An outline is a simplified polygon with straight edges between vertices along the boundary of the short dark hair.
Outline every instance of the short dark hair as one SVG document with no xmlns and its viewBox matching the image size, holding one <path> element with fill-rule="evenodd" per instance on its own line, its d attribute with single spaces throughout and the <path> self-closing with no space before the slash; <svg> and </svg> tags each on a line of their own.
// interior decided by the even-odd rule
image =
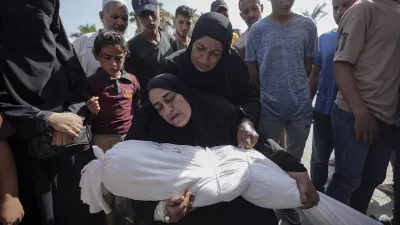
<svg viewBox="0 0 400 225">
<path fill-rule="evenodd" d="M 194 10 L 187 6 L 183 5 L 181 6 L 179 6 L 176 10 L 175 14 L 175 18 L 179 17 L 177 16 L 180 15 L 181 15 L 188 18 L 193 18 L 194 12 Z"/>
<path fill-rule="evenodd" d="M 241 12 L 240 3 L 246 0 L 239 0 L 238 5 L 239 5 L 239 9 Z M 257 0 L 257 4 L 261 4 L 261 1 L 259 0 Z"/>
<path fill-rule="evenodd" d="M 97 37 L 95 38 L 93 48 L 93 52 L 95 55 L 99 55 L 101 51 L 102 48 L 108 45 L 117 45 L 125 52 L 128 57 L 129 53 L 129 49 L 127 44 L 122 34 L 119 33 L 111 30 L 112 31 L 101 31 Z"/>
</svg>

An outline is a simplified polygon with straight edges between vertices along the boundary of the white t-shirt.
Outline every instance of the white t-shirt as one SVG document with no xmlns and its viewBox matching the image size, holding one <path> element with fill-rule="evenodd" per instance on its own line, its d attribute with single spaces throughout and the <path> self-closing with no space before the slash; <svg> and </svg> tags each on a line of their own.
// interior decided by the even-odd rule
<svg viewBox="0 0 400 225">
<path fill-rule="evenodd" d="M 95 40 L 99 33 L 98 31 L 94 33 L 82 34 L 84 35 L 82 35 L 74 41 L 73 40 L 73 45 L 83 69 L 85 72 L 87 77 L 88 77 L 94 74 L 99 67 L 101 67 L 100 64 L 95 58 L 92 52 L 93 45 Z"/>
</svg>

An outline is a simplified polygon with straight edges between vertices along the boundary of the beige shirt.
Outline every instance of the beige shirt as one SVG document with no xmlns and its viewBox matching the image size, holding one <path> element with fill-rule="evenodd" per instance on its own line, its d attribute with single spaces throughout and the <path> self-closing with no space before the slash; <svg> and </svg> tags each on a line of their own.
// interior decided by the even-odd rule
<svg viewBox="0 0 400 225">
<path fill-rule="evenodd" d="M 339 40 L 336 54 L 334 60 L 336 62 L 344 61 L 352 64 L 354 67 L 353 73 L 357 81 L 359 91 L 366 105 L 369 109 L 377 118 L 390 125 L 394 125 L 399 117 L 400 56 L 400 4 L 392 0 L 362 0 L 349 9 L 343 17 L 339 26 Z M 337 96 L 336 103 L 341 109 L 348 111 L 352 111 L 339 91 Z"/>
</svg>

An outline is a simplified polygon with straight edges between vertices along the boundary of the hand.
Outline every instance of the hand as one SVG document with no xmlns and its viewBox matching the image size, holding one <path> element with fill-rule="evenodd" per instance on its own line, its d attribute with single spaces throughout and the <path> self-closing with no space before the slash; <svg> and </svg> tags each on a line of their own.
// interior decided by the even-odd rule
<svg viewBox="0 0 400 225">
<path fill-rule="evenodd" d="M 83 128 L 83 122 L 81 118 L 75 114 L 69 113 L 53 113 L 48 117 L 48 121 L 53 129 L 68 134 L 73 137 L 78 137 L 80 132 Z"/>
<path fill-rule="evenodd" d="M 238 147 L 240 148 L 244 148 L 249 149 L 253 148 L 256 144 L 258 140 L 259 136 L 255 130 L 254 127 L 253 123 L 249 120 L 247 119 L 243 119 L 240 124 L 238 128 L 237 134 L 238 142 Z"/>
<path fill-rule="evenodd" d="M 168 200 L 167 199 L 166 206 L 165 211 L 166 211 L 165 215 L 169 217 L 169 222 L 177 222 L 181 219 L 189 212 L 193 210 L 192 206 L 194 201 L 195 197 L 191 192 L 190 189 L 186 189 L 184 196 L 175 197 Z"/>
<path fill-rule="evenodd" d="M 314 186 L 307 173 L 308 172 L 288 172 L 288 173 L 292 178 L 296 180 L 297 184 L 300 194 L 300 199 L 303 206 L 302 208 L 305 209 L 311 208 L 319 204 L 320 198 L 319 200 L 319 195 Z"/>
<path fill-rule="evenodd" d="M 52 145 L 61 146 L 65 146 L 71 144 L 73 141 L 74 137 L 68 134 L 58 131 L 54 131 L 52 137 Z"/>
<path fill-rule="evenodd" d="M 19 199 L 10 195 L 6 194 L 4 201 L 0 202 L 0 224 L 6 225 L 10 225 L 21 222 L 22 219 L 24 215 L 24 211 Z"/>
<path fill-rule="evenodd" d="M 364 143 L 372 144 L 373 141 L 379 138 L 379 130 L 375 116 L 370 112 L 368 110 L 367 112 L 354 114 L 355 118 L 354 126 L 356 135 L 355 138 L 356 140 L 366 142 Z"/>
<path fill-rule="evenodd" d="M 94 114 L 96 114 L 100 111 L 99 98 L 94 96 L 95 97 L 93 97 L 89 100 L 87 102 L 87 106 L 90 111 Z"/>
</svg>

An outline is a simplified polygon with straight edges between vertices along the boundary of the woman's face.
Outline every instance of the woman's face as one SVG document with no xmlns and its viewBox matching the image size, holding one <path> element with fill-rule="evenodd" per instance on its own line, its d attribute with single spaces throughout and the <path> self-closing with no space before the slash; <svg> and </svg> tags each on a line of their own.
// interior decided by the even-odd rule
<svg viewBox="0 0 400 225">
<path fill-rule="evenodd" d="M 195 42 L 194 42 L 191 54 L 191 59 L 194 66 L 198 71 L 203 72 L 207 72 L 215 68 L 221 58 L 221 57 L 223 53 L 223 48 L 222 43 L 212 38 L 206 36 L 199 39 Z"/>
<path fill-rule="evenodd" d="M 160 116 L 170 124 L 176 127 L 182 127 L 186 125 L 189 121 L 191 117 L 191 108 L 189 104 L 184 97 L 180 94 L 164 89 L 157 88 L 149 90 L 149 99 L 157 111 L 159 112 Z"/>
</svg>

